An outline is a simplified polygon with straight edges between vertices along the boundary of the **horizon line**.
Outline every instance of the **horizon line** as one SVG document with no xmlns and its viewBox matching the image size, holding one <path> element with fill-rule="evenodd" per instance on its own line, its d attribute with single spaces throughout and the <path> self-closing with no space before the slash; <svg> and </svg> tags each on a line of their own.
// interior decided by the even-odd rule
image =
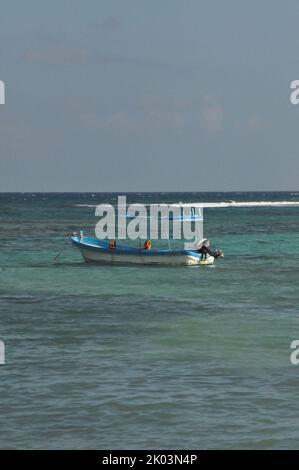
<svg viewBox="0 0 299 470">
<path fill-rule="evenodd" d="M 40 191 L 0 191 L 0 194 L 85 194 L 137 194 L 135 193 L 144 194 L 150 194 L 154 193 L 161 194 L 174 194 L 197 193 L 259 193 L 299 193 L 299 189 L 287 190 L 271 190 L 267 189 L 267 190 L 213 190 L 192 191 L 194 190 L 178 191 L 173 190 L 171 191 L 160 191 L 156 190 L 152 191 L 137 191 L 139 190 L 131 191 L 90 191 L 92 190 L 84 191 Z"/>
</svg>

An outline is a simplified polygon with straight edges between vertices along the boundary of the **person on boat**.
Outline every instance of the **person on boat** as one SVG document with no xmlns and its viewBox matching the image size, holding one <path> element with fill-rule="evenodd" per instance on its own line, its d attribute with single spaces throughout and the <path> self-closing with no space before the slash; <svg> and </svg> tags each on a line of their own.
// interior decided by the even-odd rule
<svg viewBox="0 0 299 470">
<path fill-rule="evenodd" d="M 116 248 L 116 239 L 115 241 L 114 239 L 110 241 L 109 246 L 110 249 L 115 250 Z"/>
<path fill-rule="evenodd" d="M 213 256 L 216 259 L 222 257 L 224 257 L 222 250 L 211 250 L 210 245 L 210 243 L 208 239 L 203 239 L 198 245 L 197 251 L 201 254 L 201 261 L 205 261 L 207 259 L 207 255 Z"/>
<path fill-rule="evenodd" d="M 205 245 L 202 246 L 202 247 L 198 249 L 198 251 L 201 255 L 201 261 L 203 261 L 207 259 L 207 254 L 211 255 L 211 256 L 213 255 L 210 249 Z"/>
<path fill-rule="evenodd" d="M 150 240 L 146 240 L 144 243 L 144 249 L 146 250 L 150 250 L 152 246 L 152 244 Z"/>
<path fill-rule="evenodd" d="M 207 259 L 207 255 L 213 256 L 213 254 L 210 248 L 209 247 L 210 244 L 208 240 L 207 239 L 203 239 L 198 246 L 197 252 L 201 254 L 201 261 L 205 261 Z"/>
</svg>

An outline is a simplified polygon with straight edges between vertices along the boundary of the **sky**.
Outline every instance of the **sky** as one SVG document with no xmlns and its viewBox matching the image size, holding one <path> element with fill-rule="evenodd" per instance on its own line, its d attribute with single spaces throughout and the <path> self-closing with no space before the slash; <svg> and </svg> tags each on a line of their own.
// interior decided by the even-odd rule
<svg viewBox="0 0 299 470">
<path fill-rule="evenodd" d="M 299 158 L 298 134 L 299 128 L 299 107 L 290 103 L 290 82 L 299 78 L 299 5 L 298 1 L 256 0 L 247 1 L 233 0 L 85 0 L 3 0 L 0 5 L 0 78 L 5 84 L 5 104 L 0 106 L 0 191 L 235 191 L 298 190 Z"/>
</svg>

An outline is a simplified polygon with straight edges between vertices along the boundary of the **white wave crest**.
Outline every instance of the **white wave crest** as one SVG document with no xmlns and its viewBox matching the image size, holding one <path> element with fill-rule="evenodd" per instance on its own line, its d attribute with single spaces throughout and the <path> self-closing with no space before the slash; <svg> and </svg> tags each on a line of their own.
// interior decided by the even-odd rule
<svg viewBox="0 0 299 470">
<path fill-rule="evenodd" d="M 299 201 L 247 201 L 249 202 L 243 201 L 238 202 L 234 201 L 230 201 L 228 202 L 224 201 L 222 202 L 210 202 L 184 203 L 185 206 L 200 206 L 204 208 L 214 208 L 237 207 L 290 207 L 295 206 L 299 207 Z M 77 207 L 97 207 L 98 204 L 76 204 Z M 145 206 L 150 206 L 150 204 L 142 204 Z"/>
</svg>

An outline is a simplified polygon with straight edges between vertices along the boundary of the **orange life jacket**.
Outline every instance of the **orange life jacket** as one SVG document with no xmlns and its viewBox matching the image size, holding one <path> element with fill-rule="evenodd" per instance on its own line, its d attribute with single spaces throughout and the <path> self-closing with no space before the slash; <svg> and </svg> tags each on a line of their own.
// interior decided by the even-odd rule
<svg viewBox="0 0 299 470">
<path fill-rule="evenodd" d="M 109 248 L 112 249 L 116 249 L 116 241 L 114 240 L 112 240 L 109 245 Z"/>
<path fill-rule="evenodd" d="M 146 250 L 150 250 L 152 246 L 152 244 L 150 240 L 146 240 L 144 244 L 144 249 Z"/>
</svg>

